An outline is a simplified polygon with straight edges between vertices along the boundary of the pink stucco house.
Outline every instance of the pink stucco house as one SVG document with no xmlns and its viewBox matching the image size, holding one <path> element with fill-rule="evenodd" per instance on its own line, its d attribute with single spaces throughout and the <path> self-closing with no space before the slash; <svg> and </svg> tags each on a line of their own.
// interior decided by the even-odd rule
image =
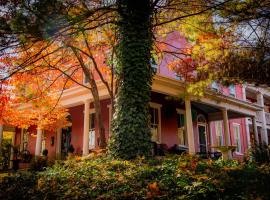
<svg viewBox="0 0 270 200">
<path fill-rule="evenodd" d="M 175 146 L 179 147 L 192 154 L 200 152 L 205 153 L 217 152 L 219 146 L 235 146 L 235 151 L 226 155 L 230 158 L 242 158 L 254 140 L 268 143 L 269 139 L 270 121 L 270 92 L 264 88 L 257 88 L 247 85 L 232 85 L 229 87 L 224 87 L 214 82 L 207 90 L 205 96 L 201 98 L 190 96 L 180 100 L 176 100 L 168 97 L 179 97 L 184 92 L 186 83 L 172 71 L 167 68 L 167 60 L 172 59 L 168 57 L 158 66 L 153 66 L 157 72 L 153 80 L 150 107 L 152 140 L 159 144 L 165 144 L 169 148 Z M 95 113 L 92 102 L 92 97 L 89 91 L 83 87 L 79 86 L 75 86 L 65 91 L 60 101 L 61 105 L 69 109 L 72 126 L 66 129 L 59 129 L 52 132 L 37 130 L 33 126 L 26 130 L 17 128 L 13 129 L 13 145 L 19 145 L 21 150 L 27 150 L 34 155 L 40 155 L 43 149 L 48 149 L 48 157 L 59 158 L 60 155 L 65 156 L 70 145 L 74 147 L 76 155 L 87 155 L 91 149 L 95 149 L 98 145 L 98 138 L 97 127 L 95 121 Z M 98 82 L 99 91 L 102 107 L 103 118 L 106 130 L 106 137 L 110 138 L 110 131 L 111 107 L 108 93 L 102 82 Z M 1 126 L 0 130 L 2 133 L 9 127 Z"/>
</svg>

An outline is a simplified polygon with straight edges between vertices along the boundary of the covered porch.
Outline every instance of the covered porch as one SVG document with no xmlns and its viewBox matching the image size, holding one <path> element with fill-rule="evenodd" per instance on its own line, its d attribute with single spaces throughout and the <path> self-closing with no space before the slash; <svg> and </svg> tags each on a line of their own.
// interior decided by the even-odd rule
<svg viewBox="0 0 270 200">
<path fill-rule="evenodd" d="M 215 152 L 220 145 L 228 149 L 233 146 L 235 150 L 234 157 L 241 156 L 243 155 L 250 145 L 250 132 L 254 133 L 255 140 L 258 141 L 258 132 L 256 128 L 256 113 L 263 108 L 260 106 L 241 100 L 215 92 L 207 90 L 204 96 L 199 98 L 195 96 L 187 95 L 182 100 L 174 109 L 176 109 L 177 115 L 175 119 L 183 118 L 182 122 L 177 121 L 177 130 L 174 130 L 176 136 L 172 137 L 176 145 L 186 148 L 189 153 L 192 154 L 208 152 Z M 185 83 L 165 77 L 156 77 L 153 87 L 153 91 L 171 98 L 176 98 L 185 92 Z M 157 142 L 172 145 L 172 140 L 166 139 L 166 136 L 169 132 L 161 128 L 160 135 L 161 140 Z M 222 141 L 218 142 L 216 129 L 213 128 L 215 122 L 219 122 L 222 130 L 221 137 Z M 248 129 L 245 122 L 247 117 L 252 119 L 252 130 Z M 224 157 L 231 159 L 233 156 L 230 150 Z M 161 122 L 162 126 L 169 126 L 165 123 Z M 158 106 L 163 110 L 163 105 Z"/>
<path fill-rule="evenodd" d="M 170 148 L 176 145 L 185 149 L 191 154 L 195 154 L 199 152 L 211 152 L 216 150 L 213 146 L 217 146 L 216 135 L 213 131 L 212 126 L 213 122 L 220 121 L 223 129 L 224 140 L 220 145 L 227 146 L 235 145 L 231 127 L 230 126 L 230 121 L 251 117 L 256 128 L 256 121 L 255 119 L 256 113 L 261 107 L 238 99 L 213 92 L 207 91 L 204 97 L 186 96 L 179 101 L 179 97 L 185 92 L 185 87 L 184 82 L 161 76 L 155 76 L 152 87 L 152 92 L 150 106 L 151 123 L 152 141 L 161 144 L 165 144 Z M 39 129 L 31 130 L 35 134 L 34 141 L 30 143 L 31 153 L 37 156 L 41 154 L 43 148 L 49 148 L 49 156 L 54 156 L 59 157 L 63 152 L 63 141 L 73 145 L 75 153 L 79 155 L 88 155 L 89 151 L 97 146 L 98 140 L 95 123 L 93 106 L 91 105 L 92 97 L 90 93 L 87 89 L 80 87 L 76 87 L 65 91 L 60 103 L 65 107 L 70 108 L 70 112 L 72 121 L 72 126 L 69 133 L 64 129 L 60 128 L 53 133 L 46 133 L 46 137 L 44 137 L 44 131 Z M 110 103 L 108 94 L 105 87 L 101 83 L 98 85 L 100 97 L 102 101 L 102 112 L 104 115 L 104 122 L 106 130 L 106 136 L 108 139 L 110 132 Z M 241 132 L 242 135 L 247 135 L 246 140 L 250 143 L 249 131 L 246 130 Z M 17 141 L 23 140 L 23 131 L 16 134 L 22 139 L 17 139 Z M 254 129 L 255 139 L 258 139 L 257 129 Z M 232 159 L 232 154 L 228 153 L 227 157 Z M 71 134 L 69 140 L 66 136 Z M 245 144 L 240 144 L 243 146 L 249 146 Z M 47 141 L 43 144 L 44 139 Z"/>
</svg>

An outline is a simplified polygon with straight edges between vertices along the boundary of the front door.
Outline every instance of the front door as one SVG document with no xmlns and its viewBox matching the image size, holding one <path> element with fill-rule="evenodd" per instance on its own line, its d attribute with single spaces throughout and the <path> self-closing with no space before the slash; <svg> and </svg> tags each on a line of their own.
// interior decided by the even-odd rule
<svg viewBox="0 0 270 200">
<path fill-rule="evenodd" d="M 201 153 L 205 153 L 207 152 L 207 148 L 206 135 L 206 126 L 204 125 L 198 125 L 199 139 L 199 148 Z"/>
<path fill-rule="evenodd" d="M 67 127 L 69 128 L 62 129 L 61 145 L 61 152 L 62 156 L 60 157 L 65 158 L 66 158 L 66 157 L 68 154 L 69 149 L 71 145 L 71 127 Z"/>
</svg>

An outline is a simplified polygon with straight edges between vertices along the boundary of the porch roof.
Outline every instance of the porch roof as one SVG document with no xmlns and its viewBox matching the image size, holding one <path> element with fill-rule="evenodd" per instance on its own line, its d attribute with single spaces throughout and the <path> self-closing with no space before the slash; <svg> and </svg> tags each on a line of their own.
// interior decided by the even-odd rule
<svg viewBox="0 0 270 200">
<path fill-rule="evenodd" d="M 222 109 L 227 109 L 229 117 L 232 118 L 247 117 L 256 116 L 256 112 L 263 109 L 260 105 L 255 105 L 249 102 L 215 92 L 209 89 L 204 97 L 199 98 L 195 96 L 191 96 L 191 100 L 193 105 L 200 105 L 208 113 L 218 113 Z M 182 81 L 167 77 L 159 75 L 155 75 L 153 79 L 152 91 L 155 92 L 171 96 L 178 97 L 185 92 L 186 83 Z M 75 87 L 65 90 L 60 101 L 61 104 L 66 107 L 71 107 L 84 104 L 85 101 L 93 98 L 89 90 L 81 86 L 75 86 Z M 98 81 L 97 84 L 99 91 L 100 99 L 105 99 L 109 98 L 108 92 L 104 84 L 100 81 Z"/>
<path fill-rule="evenodd" d="M 205 96 L 199 98 L 195 96 L 191 96 L 192 105 L 199 107 L 204 110 L 204 112 L 214 115 L 217 115 L 209 120 L 219 120 L 219 117 L 217 117 L 220 113 L 222 109 L 228 109 L 228 118 L 234 118 L 249 117 L 256 116 L 256 112 L 261 110 L 264 108 L 246 101 L 242 100 L 216 92 L 210 89 L 206 91 Z M 185 91 L 186 83 L 182 81 L 177 80 L 167 77 L 156 75 L 154 79 L 152 90 L 156 92 L 162 93 L 168 95 L 174 96 L 178 96 Z"/>
</svg>

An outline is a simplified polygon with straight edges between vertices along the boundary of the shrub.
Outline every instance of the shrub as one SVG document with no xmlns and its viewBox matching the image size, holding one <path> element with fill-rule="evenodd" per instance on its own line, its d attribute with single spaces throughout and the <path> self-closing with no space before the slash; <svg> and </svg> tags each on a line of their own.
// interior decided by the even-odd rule
<svg viewBox="0 0 270 200">
<path fill-rule="evenodd" d="M 37 171 L 41 171 L 45 170 L 48 165 L 47 161 L 47 157 L 41 156 L 37 156 L 33 158 L 32 159 L 30 163 L 30 170 Z"/>
<path fill-rule="evenodd" d="M 68 147 L 68 153 L 74 153 L 75 150 L 72 144 Z"/>
<path fill-rule="evenodd" d="M 256 163 L 261 164 L 267 163 L 270 164 L 270 147 L 265 143 L 260 144 L 256 143 L 254 147 L 253 147 L 251 151 L 252 155 L 253 158 Z"/>
<path fill-rule="evenodd" d="M 46 157 L 48 155 L 48 151 L 49 150 L 45 149 L 42 151 L 42 155 Z"/>
<path fill-rule="evenodd" d="M 203 160 L 194 156 L 167 156 L 162 158 L 152 159 L 139 158 L 131 161 L 115 160 L 105 156 L 94 156 L 90 159 L 86 159 L 79 157 L 74 157 L 64 162 L 59 162 L 44 171 L 28 175 L 23 178 L 17 175 L 9 177 L 9 182 L 1 182 L 1 194 L 0 199 L 9 195 L 14 198 L 16 193 L 20 199 L 146 199 L 188 199 L 192 200 L 199 199 L 266 199 L 270 194 L 270 190 L 268 181 L 270 177 L 270 169 L 269 165 L 255 166 L 257 165 L 244 165 L 235 161 L 219 161 Z M 23 185 L 25 192 L 24 196 L 20 196 L 22 191 L 15 189 Z M 7 188 L 9 188 L 7 194 L 3 194 Z"/>
<path fill-rule="evenodd" d="M 11 176 L 7 176 L 3 177 L 0 181 L 0 199 L 10 200 L 23 199 L 39 199 L 39 195 L 37 189 L 36 191 L 37 178 L 35 173 L 25 172 L 21 172 L 15 174 Z"/>
</svg>

